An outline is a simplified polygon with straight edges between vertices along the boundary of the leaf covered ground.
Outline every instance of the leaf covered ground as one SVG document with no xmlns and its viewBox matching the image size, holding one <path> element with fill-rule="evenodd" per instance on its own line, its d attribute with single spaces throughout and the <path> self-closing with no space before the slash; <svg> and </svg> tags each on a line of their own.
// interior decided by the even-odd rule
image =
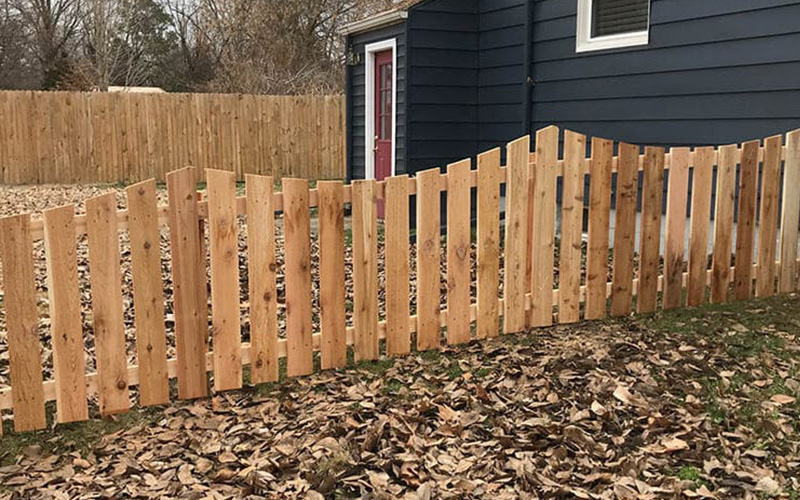
<svg viewBox="0 0 800 500">
<path fill-rule="evenodd" d="M 666 498 L 800 498 L 800 297 L 791 296 L 533 331 L 441 352 L 418 353 L 403 359 L 383 360 L 191 403 L 134 412 L 114 420 L 87 422 L 33 434 L 15 435 L 8 426 L 0 444 L 0 499 L 23 498 L 334 498 L 415 499 L 462 498 L 524 499 L 545 498 L 649 499 Z"/>
</svg>

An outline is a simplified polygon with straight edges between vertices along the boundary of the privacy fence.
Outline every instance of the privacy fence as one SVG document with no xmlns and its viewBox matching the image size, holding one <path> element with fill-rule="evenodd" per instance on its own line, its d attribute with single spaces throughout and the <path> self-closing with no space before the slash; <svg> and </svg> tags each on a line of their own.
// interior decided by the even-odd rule
<svg viewBox="0 0 800 500">
<path fill-rule="evenodd" d="M 612 140 L 593 139 L 588 159 L 585 136 L 566 131 L 560 160 L 558 128 L 539 130 L 533 155 L 528 136 L 508 144 L 505 167 L 499 149 L 479 155 L 475 171 L 469 159 L 449 166 L 445 175 L 436 169 L 384 181 L 322 182 L 312 190 L 306 180 L 283 179 L 282 192 L 275 192 L 272 177 L 247 175 L 245 196 L 237 197 L 234 172 L 207 170 L 207 194 L 198 200 L 196 169 L 189 167 L 167 175 L 169 206 L 157 206 L 156 182 L 148 181 L 127 188 L 127 211 L 118 211 L 114 193 L 87 200 L 86 215 L 76 217 L 73 205 L 47 210 L 40 222 L 23 215 L 0 219 L 0 257 L 3 267 L 11 387 L 0 388 L 0 408 L 13 411 L 16 430 L 40 429 L 46 425 L 46 402 L 55 401 L 58 423 L 87 420 L 91 401 L 103 415 L 128 411 L 135 393 L 141 406 L 165 404 L 171 399 L 170 379 L 177 378 L 178 399 L 207 397 L 212 373 L 214 392 L 242 388 L 246 365 L 251 383 L 275 381 L 283 369 L 290 378 L 346 365 L 351 351 L 356 361 L 396 356 L 548 325 L 655 311 L 660 302 L 665 309 L 760 296 L 793 291 L 798 288 L 798 226 L 800 222 L 800 131 L 760 141 L 720 147 L 663 149 L 619 144 L 616 157 Z M 38 239 L 44 239 L 53 378 L 44 382 L 33 252 Z M 121 240 L 130 242 L 136 364 L 130 365 L 123 321 L 125 304 L 121 282 Z M 87 240 L 91 307 L 82 309 L 75 245 Z M 588 243 L 583 245 L 584 184 L 589 174 Z M 665 171 L 670 170 L 666 197 L 665 246 L 660 252 Z M 638 172 L 642 171 L 641 228 L 636 228 Z M 239 229 L 246 231 L 246 259 L 240 260 Z M 415 237 L 411 243 L 410 204 L 416 203 Z M 446 192 L 447 220 L 440 220 L 441 192 Z M 91 313 L 92 330 L 82 332 L 82 316 Z M 241 272 L 246 272 L 246 300 L 240 301 Z M 687 223 L 687 199 L 692 168 L 691 217 Z M 208 295 L 206 240 L 210 249 L 210 301 Z M 87 359 L 96 358 L 97 372 L 86 374 Z M 165 315 L 165 294 L 171 296 L 174 313 Z M 169 245 L 159 245 L 160 231 L 169 230 Z M 385 204 L 385 221 L 378 222 L 378 203 Z M 477 220 L 471 220 L 471 200 L 476 200 Z M 612 212 L 616 218 L 612 242 L 609 237 Z M 563 203 L 556 204 L 560 176 Z M 162 276 L 162 264 L 171 268 L 171 276 Z M 175 357 L 167 355 L 174 335 Z M 317 217 L 319 235 L 310 228 Z M 734 225 L 735 202 L 738 206 L 738 224 Z M 345 224 L 348 206 L 353 224 Z"/>
<path fill-rule="evenodd" d="M 158 94 L 51 92 L 0 92 L 0 182 L 14 184 L 106 182 L 135 182 L 151 178 L 162 180 L 177 164 L 234 171 L 239 179 L 250 173 L 279 177 L 292 176 L 319 179 L 345 178 L 344 101 L 343 96 L 271 96 L 212 94 Z"/>
</svg>

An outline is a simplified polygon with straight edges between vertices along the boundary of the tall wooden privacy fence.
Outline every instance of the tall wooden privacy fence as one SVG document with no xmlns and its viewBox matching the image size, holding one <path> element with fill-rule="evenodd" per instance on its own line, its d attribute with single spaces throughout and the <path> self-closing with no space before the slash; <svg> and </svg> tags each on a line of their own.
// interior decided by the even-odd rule
<svg viewBox="0 0 800 500">
<path fill-rule="evenodd" d="M 798 227 L 800 220 L 800 130 L 781 137 L 721 147 L 663 149 L 619 144 L 617 157 L 611 140 L 594 139 L 587 159 L 585 136 L 566 131 L 563 158 L 559 159 L 559 130 L 553 126 L 537 132 L 535 155 L 526 136 L 507 145 L 507 164 L 502 167 L 500 149 L 481 154 L 473 171 L 469 159 L 449 166 L 446 175 L 435 169 L 382 181 L 322 182 L 312 191 L 306 180 L 284 179 L 282 192 L 273 192 L 273 178 L 248 175 L 245 196 L 237 198 L 233 172 L 209 170 L 206 199 L 197 200 L 195 168 L 180 169 L 167 176 L 169 206 L 157 207 L 155 182 L 147 181 L 127 188 L 127 211 L 117 211 L 113 193 L 87 200 L 87 215 L 76 217 L 72 205 L 48 210 L 40 222 L 21 215 L 0 220 L 11 387 L 0 388 L 0 409 L 13 411 L 17 431 L 45 427 L 45 401 L 56 401 L 58 423 L 85 420 L 95 396 L 101 414 L 124 412 L 132 405 L 128 387 L 136 386 L 140 405 L 157 405 L 170 401 L 169 379 L 177 378 L 177 398 L 200 398 L 209 394 L 209 372 L 215 392 L 241 388 L 247 364 L 254 384 L 277 380 L 283 358 L 288 377 L 312 373 L 317 353 L 321 370 L 346 366 L 349 348 L 358 361 L 461 343 L 553 324 L 655 311 L 659 303 L 666 309 L 723 301 L 788 292 L 798 289 Z M 54 378 L 43 382 L 33 259 L 34 241 L 44 238 Z M 96 373 L 86 374 L 75 242 L 87 234 Z M 126 232 L 130 241 L 137 362 L 128 366 L 120 280 L 120 236 Z M 168 360 L 165 315 L 160 230 L 168 226 L 176 356 Z M 248 301 L 241 303 L 237 216 L 246 216 Z M 588 244 L 582 245 L 584 176 L 590 176 Z M 660 251 L 664 173 L 669 169 L 664 251 Z M 410 252 L 409 207 L 417 203 L 416 252 Z M 643 171 L 641 229 L 636 231 L 638 171 Z M 690 169 L 694 169 L 688 245 L 685 249 Z M 471 189 L 477 189 L 476 238 L 472 238 Z M 314 257 L 310 220 L 318 216 L 318 257 Z M 207 295 L 205 225 L 210 247 L 210 302 Z M 379 291 L 379 247 L 384 246 L 384 289 Z M 500 220 L 501 184 L 506 184 L 504 232 Z M 716 217 L 711 221 L 712 179 L 716 172 Z M 447 221 L 440 220 L 440 193 L 446 191 Z M 242 336 L 241 310 L 249 310 L 249 330 Z M 612 173 L 616 172 L 616 208 L 611 211 Z M 557 205 L 557 178 L 563 178 L 563 205 Z M 385 221 L 377 221 L 377 201 L 385 203 Z M 734 205 L 738 189 L 739 219 L 734 232 Z M 352 281 L 353 312 L 345 307 Z M 345 208 L 352 209 L 352 226 L 345 224 Z M 616 220 L 612 243 L 609 239 L 612 212 Z M 477 278 L 476 294 L 471 293 L 471 271 Z M 440 269 L 442 258 L 446 263 L 445 287 Z M 352 249 L 352 271 L 344 264 Z M 442 222 L 448 227 L 444 240 L 439 232 Z M 282 244 L 284 261 L 275 257 Z"/>
<path fill-rule="evenodd" d="M 135 182 L 150 178 L 162 179 L 176 165 L 189 165 L 233 171 L 240 180 L 247 173 L 279 176 L 295 176 L 313 179 L 345 178 L 344 98 L 340 96 L 269 96 L 214 94 L 150 94 L 51 92 L 0 92 L 0 182 L 14 184 L 105 182 Z"/>
</svg>

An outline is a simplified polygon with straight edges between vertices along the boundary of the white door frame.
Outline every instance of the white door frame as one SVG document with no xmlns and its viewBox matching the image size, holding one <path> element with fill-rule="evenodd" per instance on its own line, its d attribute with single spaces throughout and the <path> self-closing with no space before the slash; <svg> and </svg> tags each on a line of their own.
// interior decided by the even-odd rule
<svg viewBox="0 0 800 500">
<path fill-rule="evenodd" d="M 365 84 L 366 88 L 365 107 L 365 179 L 375 179 L 375 155 L 374 151 L 375 143 L 375 59 L 376 53 L 391 49 L 393 62 L 392 73 L 392 140 L 391 175 L 394 176 L 396 172 L 396 156 L 397 144 L 396 140 L 397 116 L 396 96 L 397 90 L 397 61 L 396 38 L 365 45 Z"/>
</svg>

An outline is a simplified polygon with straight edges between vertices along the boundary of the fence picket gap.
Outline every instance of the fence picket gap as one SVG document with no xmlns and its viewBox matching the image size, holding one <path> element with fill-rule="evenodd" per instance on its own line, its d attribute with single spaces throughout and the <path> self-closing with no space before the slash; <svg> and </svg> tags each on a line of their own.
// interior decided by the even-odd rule
<svg viewBox="0 0 800 500">
<path fill-rule="evenodd" d="M 616 208 L 614 232 L 613 265 L 611 304 L 611 316 L 619 317 L 629 315 L 632 309 L 636 224 L 639 146 L 619 142 L 619 157 L 616 187 Z M 571 258 L 579 260 L 579 255 Z"/>
<path fill-rule="evenodd" d="M 238 231 L 236 201 L 236 175 L 232 172 L 206 169 L 207 180 L 211 276 L 212 320 L 212 333 L 214 360 L 214 380 L 215 390 L 219 392 L 238 389 L 242 387 L 242 364 L 239 289 Z"/>
<path fill-rule="evenodd" d="M 525 298 L 527 287 L 526 275 L 527 249 L 529 174 L 530 136 L 526 136 L 507 144 L 507 178 L 506 201 L 505 258 L 504 306 L 503 321 L 505 334 L 522 332 L 526 326 L 526 317 Z"/>
<path fill-rule="evenodd" d="M 779 280 L 779 293 L 787 293 L 797 290 L 798 276 L 797 260 L 798 256 L 798 227 L 800 216 L 800 197 L 797 193 L 797 188 L 800 184 L 800 130 L 796 130 L 787 134 L 786 141 L 787 154 L 785 164 L 781 234 L 781 251 L 780 255 L 781 269 Z"/>
<path fill-rule="evenodd" d="M 470 282 L 471 252 L 470 219 L 471 215 L 470 202 L 470 181 L 471 163 L 469 159 L 448 166 L 447 215 L 447 342 L 452 345 L 470 342 Z"/>
<path fill-rule="evenodd" d="M 775 291 L 776 265 L 776 245 L 781 175 L 781 162 L 782 136 L 773 136 L 765 140 L 764 145 L 765 152 L 762 172 L 758 251 L 758 269 L 756 278 L 756 297 L 768 297 L 774 295 Z"/>
<path fill-rule="evenodd" d="M 46 420 L 42 374 L 41 347 L 38 332 L 38 312 L 36 302 L 36 291 L 32 241 L 30 233 L 30 214 L 24 214 L 0 219 L 0 231 L 4 235 L 0 240 L 0 258 L 3 268 L 4 303 L 7 329 L 7 344 L 9 359 L 10 380 L 13 387 L 12 395 L 15 431 L 20 432 L 46 428 Z"/>
<path fill-rule="evenodd" d="M 536 132 L 536 162 L 532 175 L 533 190 L 531 202 L 533 208 L 532 219 L 529 223 L 532 233 L 528 236 L 532 241 L 532 247 L 528 257 L 531 263 L 531 278 L 530 287 L 532 292 L 530 326 L 535 327 L 551 326 L 553 319 L 553 278 L 555 235 L 555 221 L 559 135 L 559 128 L 551 126 Z"/>
<path fill-rule="evenodd" d="M 283 179 L 284 212 L 285 266 L 287 362 L 287 374 L 291 377 L 306 375 L 313 372 L 312 319 L 311 300 L 312 294 L 311 275 L 309 193 L 308 181 L 304 179 Z"/>
<path fill-rule="evenodd" d="M 712 262 L 711 303 L 722 303 L 727 301 L 730 278 L 732 242 L 732 236 L 734 217 L 735 178 L 738 150 L 737 145 L 720 146 L 717 174 L 716 208 L 714 214 L 714 241 Z"/>
<path fill-rule="evenodd" d="M 607 286 L 611 197 L 611 191 L 613 156 L 613 141 L 593 137 L 592 144 L 592 155 L 590 165 L 590 194 L 589 227 L 587 258 L 587 287 L 585 311 L 585 319 L 601 319 L 606 317 L 607 311 Z"/>
<path fill-rule="evenodd" d="M 168 216 L 169 220 L 175 323 L 175 337 L 177 357 L 178 398 L 183 399 L 193 399 L 205 397 L 208 392 L 208 385 L 205 358 L 208 346 L 207 289 L 205 267 L 205 255 L 198 222 L 198 211 L 196 191 L 197 173 L 195 167 L 189 167 L 166 174 L 169 200 Z"/>
<path fill-rule="evenodd" d="M 277 295 L 276 284 L 277 264 L 275 258 L 275 217 L 273 205 L 273 195 L 274 185 L 272 176 L 246 175 L 246 186 L 248 262 L 251 356 L 251 383 L 258 384 L 277 381 L 279 377 L 277 317 Z"/>
<path fill-rule="evenodd" d="M 88 419 L 88 407 L 85 371 L 85 360 L 81 310 L 74 218 L 74 204 L 43 211 L 43 217 L 45 249 L 53 357 L 54 376 L 56 385 L 57 419 L 59 423 L 84 421 Z"/>
<path fill-rule="evenodd" d="M 687 288 L 687 305 L 691 307 L 703 304 L 706 299 L 706 291 L 708 263 L 708 251 L 713 173 L 716 160 L 716 150 L 712 147 L 695 148 L 693 177 L 690 228 L 689 259 L 689 274 Z"/>
<path fill-rule="evenodd" d="M 688 190 L 690 152 L 689 148 L 674 148 L 670 149 L 671 161 L 668 186 L 665 237 L 664 266 L 664 281 L 663 306 L 665 310 L 678 308 L 682 305 L 683 297 L 683 267 L 685 247 L 686 213 Z"/>
<path fill-rule="evenodd" d="M 411 348 L 411 339 L 409 327 L 410 308 L 409 259 L 409 177 L 404 175 L 385 179 L 385 249 L 386 289 L 386 351 L 388 356 L 401 356 L 409 353 Z"/>
<path fill-rule="evenodd" d="M 499 330 L 499 304 L 498 299 L 499 277 L 499 248 L 500 212 L 499 208 L 500 196 L 500 172 L 501 150 L 497 148 L 478 156 L 477 203 L 478 207 L 477 232 L 477 338 L 481 339 L 497 337 Z"/>
<path fill-rule="evenodd" d="M 755 244 L 756 215 L 759 165 L 758 161 L 759 141 L 751 141 L 742 145 L 742 156 L 740 161 L 738 219 L 736 235 L 734 278 L 734 296 L 736 300 L 748 300 L 752 297 L 753 260 Z"/>
<path fill-rule="evenodd" d="M 128 411 L 130 404 L 129 394 L 121 283 L 119 237 L 116 214 L 116 194 L 112 192 L 86 200 L 88 244 L 93 325 L 97 364 L 99 405 L 101 414 L 106 415 L 119 413 Z"/>
<path fill-rule="evenodd" d="M 344 186 L 338 180 L 318 183 L 319 200 L 320 300 L 322 345 L 321 350 L 321 368 L 326 369 L 345 367 L 347 360 L 345 297 L 346 279 L 345 275 L 344 208 Z"/>
<path fill-rule="evenodd" d="M 441 175 L 438 168 L 420 172 L 416 174 L 417 216 L 417 261 L 416 265 L 417 293 L 417 349 L 421 351 L 440 348 L 440 309 L 441 263 L 440 248 L 441 243 L 440 210 L 441 205 L 440 186 Z"/>
<path fill-rule="evenodd" d="M 642 192 L 642 211 L 641 220 L 639 278 L 637 298 L 637 312 L 642 313 L 654 312 L 656 308 L 658 288 L 658 275 L 660 252 L 660 238 L 662 211 L 665 149 L 656 147 L 647 147 L 645 151 L 644 168 L 644 178 Z"/>
<path fill-rule="evenodd" d="M 559 323 L 566 324 L 578 322 L 580 318 L 581 261 L 582 247 L 584 194 L 585 170 L 584 166 L 586 151 L 586 136 L 570 131 L 565 131 L 564 144 L 564 164 L 562 202 L 562 217 L 559 268 Z"/>
</svg>

